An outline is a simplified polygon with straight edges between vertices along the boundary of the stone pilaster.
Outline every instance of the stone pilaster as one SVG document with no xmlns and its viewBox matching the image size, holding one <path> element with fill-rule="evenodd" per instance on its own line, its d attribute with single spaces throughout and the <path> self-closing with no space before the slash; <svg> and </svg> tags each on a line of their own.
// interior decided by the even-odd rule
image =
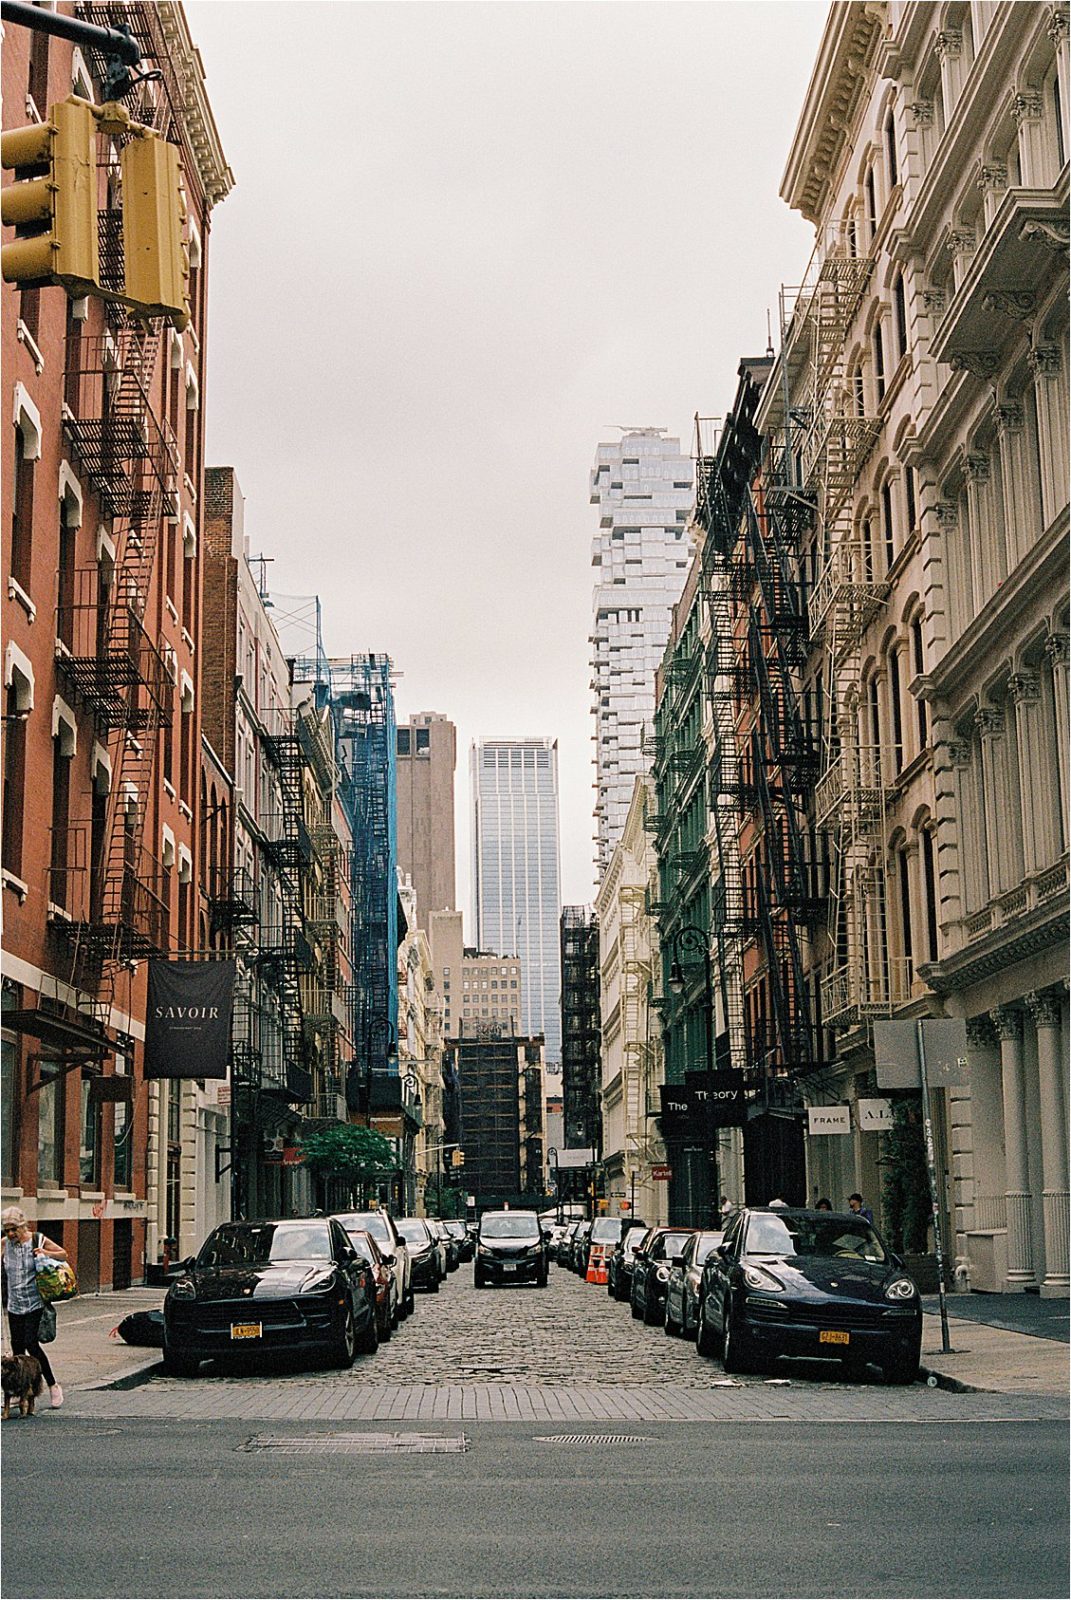
<svg viewBox="0 0 1071 1600">
<path fill-rule="evenodd" d="M 1007 1285 L 1010 1290 L 1021 1289 L 1035 1282 L 1031 1227 L 1031 1195 L 1029 1184 L 1021 1014 L 1011 1007 L 996 1007 L 990 1013 L 1000 1041 L 1003 1105 L 1004 1113 L 1005 1191 L 1007 1211 Z"/>
<path fill-rule="evenodd" d="M 1060 1012 L 1056 996 L 1043 992 L 1031 992 L 1026 998 L 1037 1032 L 1043 1175 L 1043 1209 L 1046 1267 L 1041 1294 L 1052 1297 L 1066 1297 L 1071 1291 L 1071 1273 L 1069 1269 L 1069 1195 L 1067 1106 L 1065 1100 L 1061 1069 Z"/>
<path fill-rule="evenodd" d="M 1068 451 L 1069 447 L 1065 380 L 1061 372 L 1060 354 L 1056 345 L 1034 345 L 1030 352 L 1029 361 L 1033 377 L 1037 416 L 1039 457 L 1041 464 L 1041 498 L 1043 519 L 1046 528 L 1067 504 L 1069 491 Z"/>
<path fill-rule="evenodd" d="M 1045 797 L 1037 792 L 1045 766 L 1039 727 L 1040 683 L 1037 673 L 1025 671 L 1013 675 L 1008 682 L 1008 697 L 1014 709 L 1016 733 L 1016 747 L 1021 805 L 1020 809 L 1024 873 L 1029 874 L 1036 871 L 1054 858 L 1048 833 Z"/>
</svg>

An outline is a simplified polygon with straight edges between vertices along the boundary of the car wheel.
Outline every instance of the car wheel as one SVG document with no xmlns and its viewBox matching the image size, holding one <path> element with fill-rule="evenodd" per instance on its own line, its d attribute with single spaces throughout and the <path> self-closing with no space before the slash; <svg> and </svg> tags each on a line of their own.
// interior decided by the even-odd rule
<svg viewBox="0 0 1071 1600">
<path fill-rule="evenodd" d="M 171 1351 L 165 1347 L 163 1355 L 163 1369 L 166 1375 L 178 1377 L 192 1378 L 198 1375 L 201 1364 L 201 1359 Z"/>
<path fill-rule="evenodd" d="M 388 1307 L 387 1314 L 379 1320 L 378 1333 L 378 1337 L 380 1344 L 390 1340 L 393 1330 L 393 1325 Z"/>
<path fill-rule="evenodd" d="M 409 1289 L 404 1301 L 404 1313 L 407 1317 L 415 1310 L 415 1291 L 411 1282 Z"/>
<path fill-rule="evenodd" d="M 439 1292 L 441 1280 L 439 1277 L 435 1277 L 429 1282 L 428 1287 L 429 1291 L 436 1294 Z"/>
<path fill-rule="evenodd" d="M 352 1305 L 345 1306 L 341 1331 L 333 1351 L 333 1364 L 344 1369 L 352 1367 L 357 1349 L 357 1340 L 355 1330 L 355 1324 Z M 379 1337 L 376 1317 L 373 1309 L 373 1314 L 369 1320 L 369 1326 L 374 1343 L 369 1348 L 374 1349 L 378 1347 Z"/>
<path fill-rule="evenodd" d="M 537 1286 L 541 1288 L 547 1287 L 549 1279 L 549 1274 L 545 1271 L 537 1277 Z"/>
<path fill-rule="evenodd" d="M 702 1357 L 712 1357 L 718 1353 L 720 1341 L 716 1333 L 707 1320 L 706 1308 L 707 1304 L 706 1300 L 701 1300 L 698 1309 L 695 1335 L 697 1352 Z"/>
<path fill-rule="evenodd" d="M 910 1385 L 917 1381 L 919 1374 L 919 1356 L 917 1352 L 905 1357 L 901 1356 L 884 1364 L 883 1369 L 886 1382 L 891 1385 Z"/>
<path fill-rule="evenodd" d="M 726 1373 L 748 1373 L 756 1370 L 755 1358 L 746 1340 L 734 1329 L 731 1314 L 727 1314 L 722 1344 L 722 1364 Z"/>
<path fill-rule="evenodd" d="M 486 1281 L 482 1273 L 477 1268 L 474 1272 L 473 1282 L 476 1289 L 483 1289 L 486 1285 Z"/>
</svg>

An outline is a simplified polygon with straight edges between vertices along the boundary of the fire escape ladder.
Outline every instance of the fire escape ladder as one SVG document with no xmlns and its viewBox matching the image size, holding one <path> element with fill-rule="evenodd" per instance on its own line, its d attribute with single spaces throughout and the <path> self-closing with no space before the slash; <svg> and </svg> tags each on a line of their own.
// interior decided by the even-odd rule
<svg viewBox="0 0 1071 1600">
<path fill-rule="evenodd" d="M 303 907 L 303 880 L 312 858 L 311 840 L 304 820 L 304 765 L 299 737 L 291 726 L 268 736 L 265 742 L 276 765 L 281 807 L 276 836 L 270 847 L 279 877 L 281 924 L 276 932 L 277 944 L 265 951 L 278 999 L 284 1060 L 279 1064 L 281 1081 L 273 1083 L 265 1077 L 264 1086 L 282 1089 L 292 1101 L 306 1103 L 312 1095 L 312 1076 L 309 1070 L 300 977 L 311 963 L 311 951 L 306 934 Z"/>
</svg>

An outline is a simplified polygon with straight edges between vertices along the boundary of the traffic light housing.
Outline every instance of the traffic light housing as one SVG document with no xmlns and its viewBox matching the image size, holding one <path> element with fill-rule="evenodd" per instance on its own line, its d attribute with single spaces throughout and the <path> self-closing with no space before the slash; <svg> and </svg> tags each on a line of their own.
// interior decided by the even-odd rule
<svg viewBox="0 0 1071 1600">
<path fill-rule="evenodd" d="M 186 209 L 178 149 L 157 135 L 150 133 L 126 143 L 121 152 L 123 244 L 124 248 L 125 297 L 145 313 L 166 316 L 180 329 L 186 326 L 190 315 L 188 297 L 189 259 L 183 237 Z"/>
<path fill-rule="evenodd" d="M 76 96 L 50 107 L 48 121 L 5 132 L 0 139 L 0 165 L 16 173 L 16 181 L 2 190 L 0 213 L 4 226 L 15 226 L 18 237 L 0 251 L 0 267 L 4 281 L 24 285 L 61 284 L 76 297 L 100 289 L 97 215 L 96 119 L 92 105 Z"/>
<path fill-rule="evenodd" d="M 456 1168 L 462 1167 L 465 1163 L 465 1155 L 464 1151 L 459 1149 L 454 1151 L 452 1156 L 453 1166 Z"/>
</svg>

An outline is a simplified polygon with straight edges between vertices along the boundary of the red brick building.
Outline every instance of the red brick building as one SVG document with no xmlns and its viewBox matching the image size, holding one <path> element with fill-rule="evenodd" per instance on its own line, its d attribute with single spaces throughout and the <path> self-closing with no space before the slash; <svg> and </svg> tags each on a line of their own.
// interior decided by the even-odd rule
<svg viewBox="0 0 1071 1600">
<path fill-rule="evenodd" d="M 128 112 L 178 146 L 185 178 L 192 318 L 184 332 L 55 287 L 1 290 L 6 438 L 2 457 L 4 718 L 2 879 L 3 955 L 2 1193 L 69 1249 L 83 1287 L 136 1283 L 160 1258 L 169 1232 L 192 1240 L 205 1190 L 202 1091 L 193 1083 L 145 1083 L 142 1078 L 147 956 L 196 950 L 202 945 L 195 866 L 201 853 L 201 678 L 203 409 L 207 344 L 206 285 L 211 211 L 232 187 L 184 11 L 166 0 L 159 4 L 64 4 L 59 8 L 102 26 L 126 23 L 141 44 L 144 66 L 162 74 L 126 98 Z M 60 40 L 8 23 L 3 52 L 4 127 L 40 120 L 72 92 L 99 102 L 102 61 Z M 103 273 L 109 273 L 118 177 L 117 142 L 101 133 L 97 150 Z"/>
</svg>

